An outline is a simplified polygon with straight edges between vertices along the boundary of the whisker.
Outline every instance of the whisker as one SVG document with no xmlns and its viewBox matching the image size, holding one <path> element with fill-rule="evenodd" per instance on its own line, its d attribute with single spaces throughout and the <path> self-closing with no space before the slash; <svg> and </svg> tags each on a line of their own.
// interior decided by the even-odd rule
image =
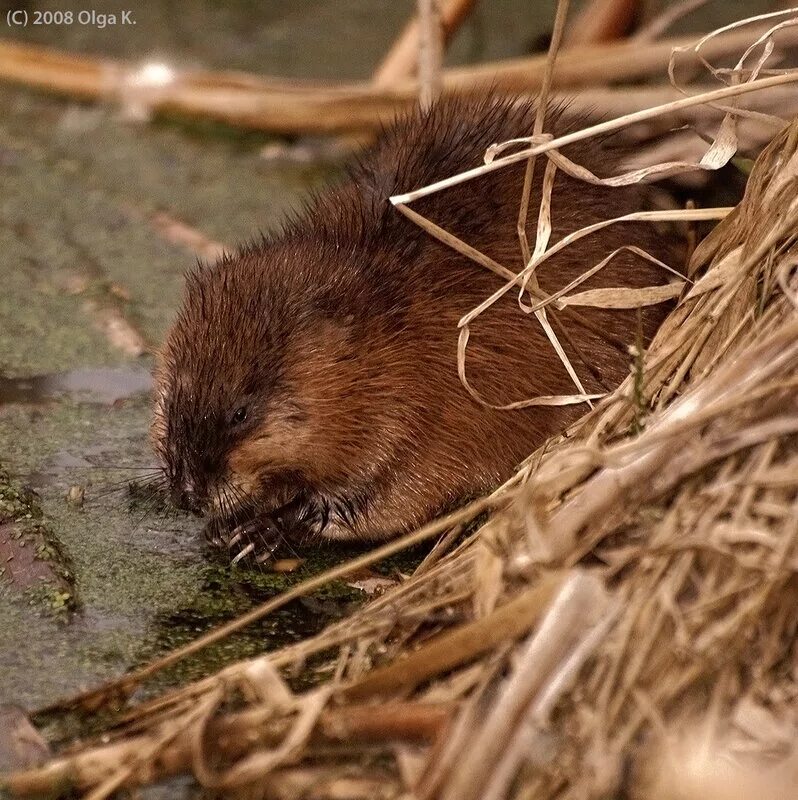
<svg viewBox="0 0 798 800">
<path fill-rule="evenodd" d="M 134 524 L 134 530 L 138 529 L 148 517 L 154 516 L 159 524 L 174 514 L 175 510 L 170 503 L 166 494 L 168 483 L 165 474 L 160 477 L 147 482 L 137 482 L 131 486 L 131 499 L 139 503 L 144 508 L 143 513 Z"/>
<path fill-rule="evenodd" d="M 133 481 L 129 479 L 109 484 L 99 484 L 101 491 L 91 491 L 91 499 L 101 499 L 122 491 L 131 490 L 133 494 L 137 489 L 151 491 L 162 487 L 165 488 L 165 479 L 161 476 L 151 476 L 145 480 Z"/>
<path fill-rule="evenodd" d="M 134 522 L 133 527 L 134 531 L 138 530 L 144 521 L 154 512 L 156 507 L 153 499 L 145 507 L 144 513 Z"/>
<path fill-rule="evenodd" d="M 138 471 L 161 472 L 163 468 L 155 464 L 151 464 L 143 466 L 137 466 L 99 463 L 92 463 L 87 465 L 69 465 L 57 467 L 60 470 L 117 470 Z"/>
</svg>

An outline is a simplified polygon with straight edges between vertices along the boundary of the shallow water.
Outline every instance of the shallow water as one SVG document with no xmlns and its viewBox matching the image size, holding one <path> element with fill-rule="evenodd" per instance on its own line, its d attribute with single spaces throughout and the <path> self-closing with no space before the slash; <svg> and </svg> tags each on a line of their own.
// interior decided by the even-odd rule
<svg viewBox="0 0 798 800">
<path fill-rule="evenodd" d="M 58 400 L 69 400 L 80 403 L 112 404 L 150 391 L 152 386 L 151 372 L 140 365 L 120 367 L 85 367 L 50 375 L 36 375 L 28 377 L 7 378 L 0 375 L 0 404 L 19 403 L 29 405 Z"/>
</svg>

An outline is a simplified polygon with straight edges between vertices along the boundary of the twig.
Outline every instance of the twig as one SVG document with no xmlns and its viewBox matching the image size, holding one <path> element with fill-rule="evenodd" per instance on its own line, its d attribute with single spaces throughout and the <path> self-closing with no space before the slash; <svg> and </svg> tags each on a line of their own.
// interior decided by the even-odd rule
<svg viewBox="0 0 798 800">
<path fill-rule="evenodd" d="M 788 73 L 762 78 L 752 82 L 729 86 L 636 112 L 573 132 L 497 159 L 491 162 L 413 191 L 390 197 L 391 202 L 395 205 L 407 205 L 421 198 L 476 178 L 511 164 L 526 160 L 531 156 L 563 148 L 576 142 L 617 131 L 629 126 L 667 114 L 764 89 L 798 83 L 798 69 Z"/>
<path fill-rule="evenodd" d="M 405 658 L 373 671 L 342 691 L 342 695 L 351 701 L 408 690 L 433 677 L 465 663 L 484 653 L 492 651 L 501 643 L 515 640 L 531 629 L 542 615 L 562 584 L 563 576 L 554 574 L 545 578 L 532 588 L 497 609 L 489 615 L 440 636 Z"/>
<path fill-rule="evenodd" d="M 420 22 L 418 16 L 414 16 L 403 31 L 374 73 L 373 84 L 378 87 L 389 87 L 401 80 L 413 75 L 417 68 L 420 37 Z M 441 0 L 440 11 L 440 22 L 445 46 L 476 4 L 476 0 Z"/>
<path fill-rule="evenodd" d="M 264 77 L 242 73 L 217 73 L 195 70 L 167 71 L 168 81 L 140 101 L 149 103 L 149 110 L 172 112 L 213 119 L 247 128 L 288 133 L 358 131 L 373 130 L 397 112 L 412 105 L 418 95 L 418 81 L 406 80 L 386 90 L 368 82 L 335 84 Z M 53 49 L 0 40 L 0 79 L 71 97 L 110 102 L 123 102 L 127 86 L 139 79 L 144 66 L 108 59 L 94 59 Z M 568 50 L 560 55 L 555 72 L 556 86 L 584 86 L 611 81 L 632 80 L 662 71 L 668 65 L 673 48 L 692 45 L 695 36 L 670 39 L 643 47 L 629 42 Z M 443 89 L 447 92 L 467 91 L 487 82 L 504 91 L 528 93 L 539 88 L 546 68 L 546 55 L 446 70 L 443 74 Z M 729 31 L 709 41 L 703 51 L 706 58 L 716 58 L 746 46 L 760 28 Z M 786 29 L 781 36 L 784 47 L 798 42 L 798 30 Z"/>
<path fill-rule="evenodd" d="M 635 35 L 634 39 L 641 42 L 655 40 L 660 36 L 674 23 L 688 14 L 706 4 L 709 0 L 681 0 L 677 2 L 669 4 L 666 9 Z"/>
<path fill-rule="evenodd" d="M 418 58 L 418 76 L 420 85 L 419 100 L 422 109 L 428 109 L 441 92 L 442 88 L 442 79 L 443 35 L 438 4 L 438 0 L 418 0 L 418 12 L 420 27 Z"/>
<path fill-rule="evenodd" d="M 537 137 L 542 133 L 545 122 L 545 118 L 555 63 L 565 27 L 569 4 L 569 0 L 559 0 L 556 13 L 551 40 L 547 56 L 546 66 L 544 71 L 532 134 Z M 530 195 L 536 160 L 536 156 L 531 156 L 527 161 L 517 227 L 521 247 L 523 262 L 527 263 L 531 257 L 526 230 L 527 226 Z"/>
<path fill-rule="evenodd" d="M 114 774 L 114 780 L 119 787 L 137 785 L 145 775 L 136 772 L 136 761 L 141 766 L 140 753 L 158 747 L 157 767 L 153 773 L 146 776 L 148 780 L 160 780 L 190 771 L 192 761 L 191 744 L 193 729 L 189 727 L 197 717 L 189 716 L 186 727 L 167 725 L 162 736 L 141 735 L 110 744 L 85 749 L 73 755 L 59 758 L 42 767 L 19 771 L 0 779 L 0 785 L 16 796 L 49 795 L 68 787 L 80 790 L 90 790 L 109 780 L 109 770 L 128 764 L 124 774 Z M 314 737 L 316 742 L 346 742 L 351 743 L 380 741 L 431 742 L 449 721 L 452 711 L 451 704 L 409 703 L 390 703 L 373 706 L 348 706 L 322 711 Z M 225 759 L 234 760 L 259 747 L 273 746 L 283 738 L 292 721 L 287 718 L 276 718 L 272 708 L 253 706 L 244 711 L 225 714 L 211 720 L 206 731 L 206 740 L 214 742 L 217 753 Z"/>
<path fill-rule="evenodd" d="M 569 29 L 565 37 L 565 46 L 569 47 L 589 45 L 619 39 L 626 35 L 632 27 L 640 5 L 639 0 L 591 0 L 585 4 Z"/>
<path fill-rule="evenodd" d="M 130 317 L 126 307 L 127 289 L 116 284 L 108 286 L 108 276 L 105 268 L 85 245 L 74 237 L 70 231 L 64 230 L 63 237 L 66 243 L 76 251 L 83 273 L 70 275 L 71 293 L 82 294 L 89 286 L 89 282 L 95 282 L 101 290 L 86 297 L 83 303 L 83 309 L 95 326 L 104 336 L 111 345 L 131 357 L 136 358 L 154 349 L 153 343 Z"/>
<path fill-rule="evenodd" d="M 539 628 L 530 638 L 519 655 L 514 672 L 507 681 L 483 725 L 478 728 L 461 753 L 461 765 L 440 793 L 442 800 L 476 800 L 482 796 L 484 788 L 490 779 L 490 771 L 497 763 L 501 754 L 511 741 L 526 709 L 533 704 L 537 695 L 562 662 L 567 659 L 584 635 L 600 621 L 607 607 L 608 597 L 603 586 L 595 577 L 574 571 L 561 587 Z"/>
<path fill-rule="evenodd" d="M 213 262 L 220 258 L 228 248 L 221 243 L 208 238 L 205 234 L 166 212 L 161 211 L 152 215 L 150 222 L 157 233 L 169 243 L 183 247 L 207 262 Z"/>
</svg>

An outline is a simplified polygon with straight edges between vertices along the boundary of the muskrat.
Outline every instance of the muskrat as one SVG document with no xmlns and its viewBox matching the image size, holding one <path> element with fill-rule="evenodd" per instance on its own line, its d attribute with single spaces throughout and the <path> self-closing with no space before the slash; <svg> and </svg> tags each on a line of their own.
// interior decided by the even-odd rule
<svg viewBox="0 0 798 800">
<path fill-rule="evenodd" d="M 442 244 L 396 211 L 387 198 L 481 164 L 487 146 L 532 132 L 536 103 L 488 96 L 444 100 L 397 121 L 349 167 L 345 178 L 314 196 L 280 231 L 188 274 L 182 306 L 157 361 L 153 439 L 177 504 L 208 515 L 249 536 L 265 531 L 343 539 L 385 539 L 415 527 L 464 498 L 482 493 L 509 477 L 525 456 L 583 412 L 586 406 L 534 407 L 511 411 L 495 410 L 473 399 L 460 382 L 457 369 L 458 320 L 500 287 L 505 280 Z M 516 289 L 478 318 L 472 329 L 467 358 L 468 381 L 492 405 L 541 395 L 577 392 L 537 321 L 519 309 Z M 515 272 L 523 266 L 516 228 L 525 167 L 521 162 L 416 202 L 414 209 Z M 629 311 L 586 309 L 582 314 L 547 312 L 587 392 L 606 392 L 628 375 L 631 360 L 625 346 L 651 337 L 666 310 L 661 306 Z M 627 223 L 608 227 L 564 250 L 539 270 L 540 287 L 551 293 L 629 242 L 666 261 L 672 245 L 649 223 Z M 608 190 L 558 174 L 553 190 L 553 241 L 578 228 L 646 206 L 646 189 L 636 186 Z M 640 287 L 666 282 L 664 270 L 626 251 L 582 287 L 617 286 Z M 569 157 L 603 175 L 619 168 L 619 152 L 605 143 L 592 140 L 563 150 Z M 562 108 L 547 112 L 547 130 L 559 135 L 577 124 Z M 533 184 L 529 232 L 532 243 L 543 174 L 542 162 Z"/>
</svg>

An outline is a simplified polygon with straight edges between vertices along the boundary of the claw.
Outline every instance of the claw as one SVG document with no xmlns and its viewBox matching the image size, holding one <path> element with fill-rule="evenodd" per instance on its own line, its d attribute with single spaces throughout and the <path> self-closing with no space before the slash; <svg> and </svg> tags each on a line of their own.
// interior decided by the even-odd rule
<svg viewBox="0 0 798 800">
<path fill-rule="evenodd" d="M 231 561 L 231 565 L 235 565 L 245 558 L 256 549 L 254 543 L 249 543 L 246 547 L 241 550 Z"/>
<path fill-rule="evenodd" d="M 231 565 L 236 565 L 246 559 L 257 565 L 262 565 L 272 560 L 276 551 L 285 540 L 285 529 L 295 530 L 298 519 L 301 524 L 301 512 L 304 507 L 300 502 L 300 498 L 294 498 L 291 502 L 270 513 L 251 517 L 237 524 L 230 520 L 227 524 L 236 526 L 227 529 L 223 520 L 217 524 L 225 527 L 206 530 L 206 539 L 213 545 L 227 551 L 231 557 Z"/>
<path fill-rule="evenodd" d="M 241 526 L 238 526 L 233 532 L 232 538 L 229 539 L 227 543 L 228 549 L 232 549 L 243 537 L 243 530 L 241 530 Z"/>
</svg>

